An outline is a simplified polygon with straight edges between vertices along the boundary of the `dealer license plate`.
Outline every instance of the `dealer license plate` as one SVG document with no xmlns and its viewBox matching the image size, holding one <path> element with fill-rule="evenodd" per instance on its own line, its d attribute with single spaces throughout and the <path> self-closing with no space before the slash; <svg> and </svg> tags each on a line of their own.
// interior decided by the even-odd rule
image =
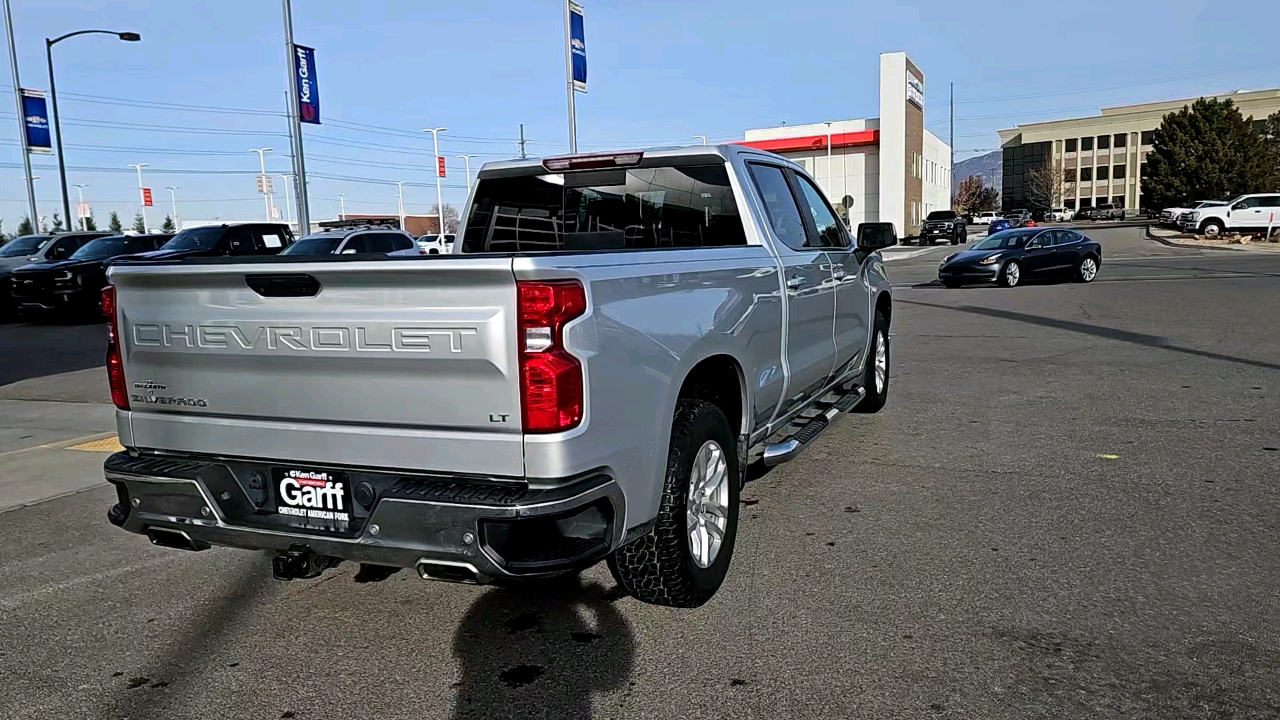
<svg viewBox="0 0 1280 720">
<path fill-rule="evenodd" d="M 273 472 L 274 490 L 276 501 L 276 512 L 288 526 L 302 530 L 344 534 L 350 531 L 352 520 L 352 490 L 346 473 L 323 470 L 299 468 L 275 468 Z"/>
</svg>

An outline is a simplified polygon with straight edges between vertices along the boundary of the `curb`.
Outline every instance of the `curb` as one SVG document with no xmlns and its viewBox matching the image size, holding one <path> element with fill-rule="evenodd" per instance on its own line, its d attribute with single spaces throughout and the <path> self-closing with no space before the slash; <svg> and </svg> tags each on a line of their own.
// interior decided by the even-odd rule
<svg viewBox="0 0 1280 720">
<path fill-rule="evenodd" d="M 1280 249 L 1274 250 L 1267 248 L 1260 248 L 1248 246 L 1215 246 L 1191 244 L 1175 242 L 1166 238 L 1159 237 L 1151 232 L 1151 228 L 1148 226 L 1145 231 L 1145 236 L 1149 239 L 1169 247 L 1173 247 L 1189 249 L 1217 251 L 1240 252 L 1250 252 L 1255 251 L 1264 253 L 1275 252 L 1280 252 Z"/>
</svg>

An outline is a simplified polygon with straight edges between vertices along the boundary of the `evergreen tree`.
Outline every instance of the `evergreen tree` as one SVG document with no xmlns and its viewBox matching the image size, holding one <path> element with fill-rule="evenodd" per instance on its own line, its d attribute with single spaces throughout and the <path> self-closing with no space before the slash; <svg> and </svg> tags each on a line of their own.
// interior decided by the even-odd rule
<svg viewBox="0 0 1280 720">
<path fill-rule="evenodd" d="M 30 218 L 24 217 L 17 227 L 16 237 L 20 237 L 34 234 L 34 229 Z"/>
<path fill-rule="evenodd" d="M 146 233 L 147 229 L 146 228 L 145 221 L 141 212 L 136 213 L 133 221 L 132 230 L 139 233 Z"/>
<path fill-rule="evenodd" d="M 162 224 L 161 231 L 165 233 L 173 233 L 177 230 L 175 224 L 171 216 L 166 215 Z"/>
<path fill-rule="evenodd" d="M 1147 173 L 1143 180 L 1144 205 L 1151 207 L 1178 206 L 1190 201 L 1218 199 L 1227 200 L 1242 194 L 1269 190 L 1268 184 L 1275 176 L 1274 160 L 1262 135 L 1254 131 L 1252 118 L 1245 118 L 1230 99 L 1222 100 L 1201 98 L 1190 106 L 1165 116 L 1153 139 L 1153 148 L 1147 157 Z"/>
<path fill-rule="evenodd" d="M 113 233 L 117 234 L 121 233 L 123 229 L 122 224 L 117 212 L 113 211 L 109 217 L 109 221 L 108 230 Z"/>
<path fill-rule="evenodd" d="M 84 218 L 84 231 L 97 231 L 98 229 L 96 225 L 96 222 L 92 215 L 90 215 Z"/>
</svg>

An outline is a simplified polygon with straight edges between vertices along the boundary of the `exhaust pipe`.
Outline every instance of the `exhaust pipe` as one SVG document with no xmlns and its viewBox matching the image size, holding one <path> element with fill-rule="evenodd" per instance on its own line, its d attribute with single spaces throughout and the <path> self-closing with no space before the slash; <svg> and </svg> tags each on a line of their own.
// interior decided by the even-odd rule
<svg viewBox="0 0 1280 720">
<path fill-rule="evenodd" d="M 210 544 L 195 540 L 183 531 L 158 527 L 149 527 L 146 533 L 152 544 L 163 547 L 193 551 L 202 551 L 210 548 Z"/>
<path fill-rule="evenodd" d="M 476 568 L 468 563 L 420 558 L 416 565 L 416 569 L 421 578 L 425 580 L 436 580 L 459 583 L 480 584 L 480 575 Z"/>
</svg>

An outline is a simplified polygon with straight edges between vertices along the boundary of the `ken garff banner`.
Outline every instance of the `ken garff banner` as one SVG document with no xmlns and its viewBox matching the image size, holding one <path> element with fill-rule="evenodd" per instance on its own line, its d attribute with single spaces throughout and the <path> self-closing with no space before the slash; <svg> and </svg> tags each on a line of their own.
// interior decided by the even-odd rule
<svg viewBox="0 0 1280 720">
<path fill-rule="evenodd" d="M 570 21 L 570 40 L 572 63 L 572 79 L 575 91 L 585 93 L 587 92 L 587 61 L 585 47 L 583 8 L 579 3 L 569 1 Z"/>
<path fill-rule="evenodd" d="M 27 152 L 52 153 L 50 128 L 45 97 L 43 92 L 33 90 L 21 89 L 21 96 L 23 111 Z"/>
<path fill-rule="evenodd" d="M 294 70 L 297 88 L 299 119 L 303 122 L 314 124 L 321 124 L 319 95 L 315 62 L 315 49 L 294 44 Z"/>
</svg>

